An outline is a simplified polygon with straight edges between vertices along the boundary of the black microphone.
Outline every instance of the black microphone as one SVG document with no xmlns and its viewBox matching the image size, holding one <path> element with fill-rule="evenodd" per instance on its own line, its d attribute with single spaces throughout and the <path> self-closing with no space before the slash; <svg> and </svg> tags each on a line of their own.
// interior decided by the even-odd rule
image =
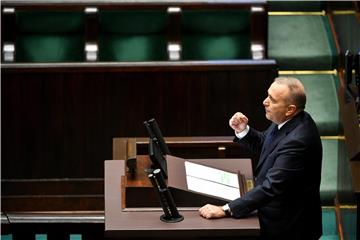
<svg viewBox="0 0 360 240">
<path fill-rule="evenodd" d="M 155 119 L 154 118 L 147 121 L 148 126 L 151 127 L 152 130 L 161 149 L 163 155 L 169 155 L 171 154 L 169 149 L 164 140 L 163 136 L 157 123 Z"/>
</svg>

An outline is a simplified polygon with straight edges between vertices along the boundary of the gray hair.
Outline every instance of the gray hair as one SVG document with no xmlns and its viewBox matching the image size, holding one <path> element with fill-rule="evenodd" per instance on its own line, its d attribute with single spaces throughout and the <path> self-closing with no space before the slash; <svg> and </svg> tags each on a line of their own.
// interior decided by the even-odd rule
<svg viewBox="0 0 360 240">
<path fill-rule="evenodd" d="M 305 109 L 306 101 L 306 95 L 304 87 L 300 80 L 296 78 L 292 77 L 278 77 L 273 81 L 279 84 L 283 84 L 287 86 L 290 92 L 287 101 L 290 104 L 294 104 L 299 110 L 303 110 Z"/>
</svg>

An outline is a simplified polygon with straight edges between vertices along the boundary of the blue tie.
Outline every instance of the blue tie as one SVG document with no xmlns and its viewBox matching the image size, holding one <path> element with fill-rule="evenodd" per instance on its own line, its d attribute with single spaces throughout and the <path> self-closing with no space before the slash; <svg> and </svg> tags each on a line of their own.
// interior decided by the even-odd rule
<svg viewBox="0 0 360 240">
<path fill-rule="evenodd" d="M 271 132 L 268 134 L 264 142 L 263 147 L 264 150 L 269 147 L 270 143 L 271 144 L 274 137 L 278 131 L 278 125 L 275 125 Z"/>
</svg>

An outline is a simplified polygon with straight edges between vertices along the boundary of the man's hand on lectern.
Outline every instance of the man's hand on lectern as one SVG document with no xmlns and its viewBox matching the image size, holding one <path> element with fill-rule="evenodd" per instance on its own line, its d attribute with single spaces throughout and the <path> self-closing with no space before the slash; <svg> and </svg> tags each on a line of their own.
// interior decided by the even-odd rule
<svg viewBox="0 0 360 240">
<path fill-rule="evenodd" d="M 209 204 L 206 204 L 206 205 L 200 208 L 199 211 L 200 215 L 205 218 L 209 219 L 214 218 L 222 218 L 226 216 L 226 215 L 224 211 L 221 206 L 217 206 Z"/>
<path fill-rule="evenodd" d="M 246 127 L 248 123 L 248 119 L 245 115 L 240 112 L 236 112 L 229 121 L 229 123 L 230 127 L 236 131 L 238 133 L 239 133 L 246 129 Z"/>
</svg>

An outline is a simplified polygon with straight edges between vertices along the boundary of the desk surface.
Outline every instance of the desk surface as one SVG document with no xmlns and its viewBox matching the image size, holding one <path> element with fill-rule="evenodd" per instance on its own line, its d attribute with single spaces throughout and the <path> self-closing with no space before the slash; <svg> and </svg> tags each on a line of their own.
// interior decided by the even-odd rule
<svg viewBox="0 0 360 240">
<path fill-rule="evenodd" d="M 140 238 L 144 237 L 159 238 L 190 238 L 205 237 L 209 238 L 226 237 L 258 237 L 260 228 L 258 219 L 255 215 L 244 219 L 222 218 L 224 219 L 208 220 L 200 217 L 196 210 L 179 211 L 184 217 L 183 221 L 176 223 L 164 223 L 159 219 L 163 211 L 149 211 L 127 212 L 122 211 L 121 204 L 122 195 L 121 192 L 121 176 L 125 176 L 125 163 L 121 160 L 110 160 L 105 162 L 105 233 L 107 237 L 124 238 Z"/>
</svg>

